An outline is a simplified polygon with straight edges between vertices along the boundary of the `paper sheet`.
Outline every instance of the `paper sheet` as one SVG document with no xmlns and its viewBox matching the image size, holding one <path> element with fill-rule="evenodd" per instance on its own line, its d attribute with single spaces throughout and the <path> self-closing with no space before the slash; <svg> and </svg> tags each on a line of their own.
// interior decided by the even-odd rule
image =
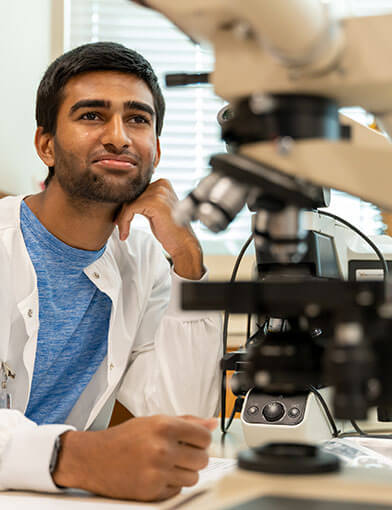
<svg viewBox="0 0 392 510">
<path fill-rule="evenodd" d="M 186 502 L 197 497 L 200 494 L 204 493 L 211 484 L 221 478 L 235 468 L 236 462 L 234 459 L 230 459 L 210 458 L 208 466 L 200 472 L 200 478 L 198 483 L 193 487 L 183 489 L 181 494 L 170 500 L 160 503 L 155 504 L 113 500 L 95 497 L 81 491 L 73 491 L 68 493 L 52 495 L 36 493 L 20 492 L 14 492 L 0 493 L 0 508 L 16 510 L 59 510 L 102 510 L 118 510 L 122 507 L 131 510 L 174 510 L 178 508 L 186 508 Z"/>
<path fill-rule="evenodd" d="M 204 469 L 200 471 L 199 476 L 199 482 L 193 487 L 188 488 L 184 488 L 182 492 L 185 493 L 194 491 L 208 483 L 209 484 L 218 480 L 227 474 L 235 469 L 237 463 L 236 459 L 229 459 L 223 458 L 211 457 L 208 466 Z"/>
<path fill-rule="evenodd" d="M 221 478 L 235 469 L 237 463 L 235 459 L 228 459 L 224 458 L 210 457 L 208 466 L 199 472 L 199 481 L 195 486 L 183 488 L 181 494 L 170 500 L 160 507 L 164 510 L 169 510 L 186 509 L 186 503 L 205 493 L 216 482 Z"/>
<path fill-rule="evenodd" d="M 392 444 L 392 439 L 380 439 L 360 437 L 348 437 L 335 439 L 324 442 L 322 446 L 325 451 L 335 454 L 342 460 L 345 465 L 353 467 L 364 467 L 385 469 L 392 470 L 392 454 L 391 450 Z"/>
</svg>

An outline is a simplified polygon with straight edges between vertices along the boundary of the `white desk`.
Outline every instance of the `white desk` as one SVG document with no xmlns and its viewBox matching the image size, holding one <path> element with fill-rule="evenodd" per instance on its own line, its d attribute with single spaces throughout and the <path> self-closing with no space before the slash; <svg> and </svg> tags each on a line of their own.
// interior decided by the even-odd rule
<svg viewBox="0 0 392 510">
<path fill-rule="evenodd" d="M 223 510 L 229 508 L 236 508 L 244 502 L 254 497 L 274 495 L 279 496 L 308 499 L 315 498 L 326 501 L 333 499 L 339 501 L 358 503 L 368 503 L 372 509 L 377 504 L 392 510 L 392 470 L 367 469 L 346 469 L 340 474 L 297 476 L 266 475 L 237 470 L 223 478 L 209 491 L 181 505 L 182 496 L 157 504 L 147 504 L 101 498 L 76 492 L 72 494 L 51 495 L 17 492 L 0 493 L 0 507 L 9 510 L 47 510 L 51 509 L 62 510 L 74 510 L 118 510 L 122 507 L 131 509 L 192 510 Z M 237 452 L 246 447 L 243 439 L 239 421 L 236 419 L 222 444 L 219 431 L 214 431 L 210 454 L 215 457 L 235 457 Z M 266 509 L 290 510 L 290 506 L 265 506 Z M 310 507 L 315 510 L 320 507 Z"/>
<path fill-rule="evenodd" d="M 225 436 L 223 440 L 220 429 L 220 423 L 217 429 L 213 433 L 213 438 L 212 443 L 209 449 L 209 453 L 212 457 L 229 458 L 236 458 L 238 452 L 247 448 L 242 431 L 241 424 L 239 419 L 234 419 L 232 424 Z"/>
</svg>

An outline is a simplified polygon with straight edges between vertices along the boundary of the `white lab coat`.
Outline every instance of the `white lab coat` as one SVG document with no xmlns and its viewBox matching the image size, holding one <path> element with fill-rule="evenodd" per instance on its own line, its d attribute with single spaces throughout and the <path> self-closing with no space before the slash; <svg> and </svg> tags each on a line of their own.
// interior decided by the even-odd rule
<svg viewBox="0 0 392 510">
<path fill-rule="evenodd" d="M 157 241 L 149 234 L 132 229 L 128 242 L 120 242 L 116 231 L 110 238 L 103 256 L 85 269 L 85 274 L 101 291 L 108 294 L 113 302 L 108 337 L 108 354 L 77 402 L 64 424 L 39 426 L 22 416 L 27 406 L 33 373 L 39 321 L 39 306 L 36 274 L 26 249 L 20 227 L 20 206 L 23 196 L 0 199 L 0 360 L 5 360 L 16 373 L 15 380 L 9 380 L 8 388 L 13 398 L 13 410 L 0 410 L 0 489 L 24 489 L 48 491 L 57 491 L 48 468 L 55 438 L 64 431 L 72 428 L 96 430 L 106 427 L 116 398 L 136 416 L 164 413 L 173 415 L 190 414 L 207 417 L 213 415 L 217 408 L 219 393 L 219 361 L 221 356 L 220 321 L 215 313 L 186 312 L 179 309 L 178 302 L 180 278 L 170 269 Z"/>
</svg>

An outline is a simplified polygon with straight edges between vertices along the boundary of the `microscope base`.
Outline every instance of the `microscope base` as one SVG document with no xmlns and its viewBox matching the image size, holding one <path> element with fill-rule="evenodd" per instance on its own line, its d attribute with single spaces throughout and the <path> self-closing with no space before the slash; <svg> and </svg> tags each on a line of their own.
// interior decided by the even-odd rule
<svg viewBox="0 0 392 510">
<path fill-rule="evenodd" d="M 276 474 L 309 474 L 337 472 L 340 468 L 340 461 L 338 457 L 323 451 L 317 446 L 307 444 L 287 443 L 281 443 L 277 442 L 268 444 L 260 447 L 256 447 L 246 451 L 240 452 L 238 459 L 239 468 L 263 473 Z"/>
<path fill-rule="evenodd" d="M 326 501 L 311 499 L 304 499 L 269 496 L 263 496 L 239 505 L 226 510 L 229 510 L 297 510 L 384 510 L 391 507 L 389 507 L 371 504 L 363 504 L 355 502 L 330 501 Z"/>
</svg>

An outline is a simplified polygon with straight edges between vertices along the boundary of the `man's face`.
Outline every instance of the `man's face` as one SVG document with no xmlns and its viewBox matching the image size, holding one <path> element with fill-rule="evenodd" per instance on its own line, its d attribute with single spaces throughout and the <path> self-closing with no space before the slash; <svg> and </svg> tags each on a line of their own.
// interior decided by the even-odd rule
<svg viewBox="0 0 392 510">
<path fill-rule="evenodd" d="M 135 76 L 120 72 L 98 71 L 75 76 L 67 82 L 64 92 L 64 99 L 58 113 L 56 134 L 52 140 L 54 157 L 55 175 L 63 190 L 71 197 L 101 202 L 120 203 L 133 201 L 143 192 L 149 183 L 155 167 L 159 161 L 160 151 L 155 129 L 156 116 L 152 94 L 145 82 Z"/>
</svg>

